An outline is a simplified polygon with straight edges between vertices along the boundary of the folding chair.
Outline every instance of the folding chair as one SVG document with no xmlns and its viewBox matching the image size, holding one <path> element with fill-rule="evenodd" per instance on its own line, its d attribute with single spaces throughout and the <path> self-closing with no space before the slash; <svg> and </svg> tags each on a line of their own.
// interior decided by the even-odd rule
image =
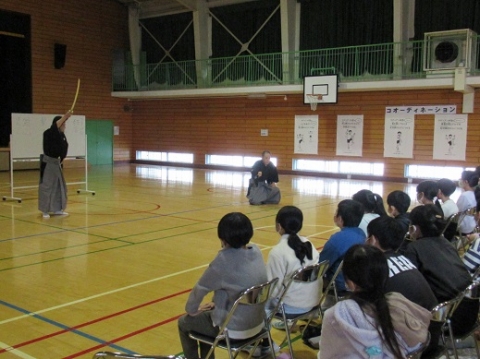
<svg viewBox="0 0 480 359">
<path fill-rule="evenodd" d="M 286 335 L 280 346 L 281 348 L 287 341 L 291 357 L 293 359 L 294 355 L 292 345 L 291 335 L 290 331 L 299 320 L 307 320 L 306 329 L 314 317 L 318 316 L 320 308 L 320 302 L 307 312 L 300 314 L 288 314 L 285 310 L 284 298 L 293 284 L 308 285 L 313 285 L 317 284 L 318 293 L 322 293 L 322 283 L 321 279 L 327 270 L 330 262 L 326 260 L 319 263 L 301 268 L 293 272 L 278 299 L 278 304 L 277 306 L 278 310 L 274 317 L 281 318 L 285 327 Z"/>
<path fill-rule="evenodd" d="M 474 336 L 474 332 L 480 328 L 480 323 L 478 317 L 476 322 L 470 330 L 466 333 L 460 336 L 458 336 L 452 333 L 451 328 L 448 333 L 450 338 L 455 358 L 458 359 L 458 355 L 457 351 L 456 344 L 468 338 L 469 337 L 473 337 L 477 356 L 477 358 L 480 358 L 480 349 L 477 341 Z M 458 297 L 459 301 L 457 305 L 465 298 L 480 301 L 480 282 L 474 282 L 466 288 Z"/>
<path fill-rule="evenodd" d="M 465 252 L 469 244 L 468 238 L 460 232 L 460 225 L 464 219 L 468 216 L 474 216 L 476 213 L 476 209 L 477 208 L 473 207 L 466 210 L 459 212 L 455 214 L 451 215 L 447 221 L 447 223 L 442 232 L 443 236 L 448 227 L 454 224 L 456 225 L 455 229 L 454 238 L 453 242 L 457 250 L 461 254 Z"/>
<path fill-rule="evenodd" d="M 248 359 L 250 358 L 255 350 L 263 339 L 268 338 L 272 359 L 275 359 L 275 353 L 272 339 L 270 333 L 270 323 L 273 317 L 273 313 L 264 320 L 264 328 L 258 334 L 246 339 L 234 339 L 229 336 L 229 332 L 228 325 L 238 308 L 242 306 L 258 306 L 262 308 L 262 313 L 265 313 L 265 306 L 271 295 L 272 288 L 278 280 L 278 277 L 266 283 L 252 287 L 242 292 L 234 303 L 220 327 L 217 337 L 211 337 L 195 332 L 190 332 L 189 337 L 200 342 L 212 345 L 205 359 L 209 359 L 216 347 L 227 350 L 229 354 L 229 358 L 233 359 L 237 356 L 239 352 L 253 345 L 253 349 L 248 350 L 250 353 Z"/>
<path fill-rule="evenodd" d="M 320 313 L 323 319 L 323 312 L 322 305 L 325 301 L 331 291 L 333 291 L 334 295 L 335 302 L 336 304 L 339 300 L 343 299 L 343 297 L 339 297 L 337 288 L 335 282 L 343 267 L 343 260 L 342 260 L 339 265 L 337 269 L 329 282 L 326 287 L 325 287 L 320 300 Z"/>
<path fill-rule="evenodd" d="M 472 275 L 472 279 L 474 283 L 475 282 L 479 281 L 480 273 L 480 266 L 479 266 Z"/>
<path fill-rule="evenodd" d="M 98 352 L 94 354 L 93 359 L 103 358 L 104 359 L 181 359 L 180 357 L 170 356 L 144 355 L 134 354 L 130 354 L 115 352 L 101 351 L 103 352 Z"/>
<path fill-rule="evenodd" d="M 431 310 L 432 318 L 431 320 L 442 324 L 442 331 L 441 336 L 443 345 L 440 349 L 435 356 L 437 358 L 444 354 L 449 358 L 448 350 L 446 344 L 446 339 L 449 338 L 453 349 L 455 357 L 457 358 L 456 350 L 452 334 L 451 321 L 452 316 L 455 310 L 462 299 L 461 295 L 449 301 L 444 302 L 439 304 Z M 447 331 L 449 335 L 447 337 L 444 332 Z"/>
<path fill-rule="evenodd" d="M 454 236 L 458 234 L 458 230 L 457 232 L 459 220 L 463 213 L 459 212 L 451 215 L 446 219 L 446 223 L 440 235 L 442 235 L 446 238 L 450 240 L 448 233 L 447 236 L 445 235 L 448 231 L 453 233 L 449 233 Z"/>
<path fill-rule="evenodd" d="M 410 242 L 412 242 L 412 237 L 411 239 L 410 235 L 408 231 L 404 236 L 402 240 L 402 241 L 398 247 L 395 251 L 395 253 L 402 252 L 404 251 Z"/>
</svg>

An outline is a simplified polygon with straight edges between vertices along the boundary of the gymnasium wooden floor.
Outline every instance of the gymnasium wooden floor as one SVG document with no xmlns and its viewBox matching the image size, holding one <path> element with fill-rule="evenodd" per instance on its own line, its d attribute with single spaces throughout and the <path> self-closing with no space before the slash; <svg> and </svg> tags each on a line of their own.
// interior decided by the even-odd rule
<svg viewBox="0 0 480 359">
<path fill-rule="evenodd" d="M 329 179 L 281 175 L 282 201 L 280 205 L 250 206 L 245 197 L 249 173 L 138 165 L 120 165 L 113 167 L 93 167 L 89 169 L 89 189 L 96 190 L 96 195 L 75 193 L 79 185 L 69 185 L 68 216 L 43 219 L 37 208 L 37 188 L 15 191 L 15 196 L 22 197 L 22 203 L 3 201 L 0 207 L 0 285 L 0 358 L 91 358 L 96 351 L 105 350 L 147 354 L 179 354 L 182 350 L 178 339 L 176 319 L 184 313 L 184 305 L 192 287 L 221 247 L 216 232 L 217 223 L 224 214 L 233 211 L 243 212 L 252 220 L 255 230 L 253 240 L 262 250 L 266 260 L 270 248 L 277 243 L 279 237 L 274 228 L 274 217 L 282 205 L 293 204 L 302 209 L 305 218 L 302 232 L 320 249 L 335 230 L 332 219 L 337 203 L 361 189 L 367 188 L 384 196 L 394 189 L 406 190 L 414 199 L 415 186 L 406 184 Z M 38 182 L 38 171 L 15 171 L 15 186 L 35 186 Z M 294 345 L 297 359 L 316 358 L 316 352 L 297 340 Z M 10 196 L 10 178 L 8 172 L 0 172 L 0 194 Z M 65 169 L 67 182 L 84 181 L 84 172 L 80 169 Z M 274 338 L 278 343 L 282 338 L 282 332 L 272 329 Z M 216 358 L 226 358 L 226 353 L 219 350 Z"/>
</svg>

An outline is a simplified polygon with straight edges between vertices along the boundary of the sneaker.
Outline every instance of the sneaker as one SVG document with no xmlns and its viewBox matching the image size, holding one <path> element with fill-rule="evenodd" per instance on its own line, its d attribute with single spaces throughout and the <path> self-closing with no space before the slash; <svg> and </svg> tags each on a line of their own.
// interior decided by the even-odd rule
<svg viewBox="0 0 480 359">
<path fill-rule="evenodd" d="M 259 344 L 255 350 L 252 355 L 252 357 L 256 357 L 256 358 L 265 356 L 270 354 L 271 350 L 269 345 L 265 346 L 261 344 Z M 253 345 L 243 347 L 242 351 L 250 352 L 253 348 Z M 273 345 L 275 353 L 279 352 L 281 348 L 274 342 L 273 341 Z"/>
<path fill-rule="evenodd" d="M 257 355 L 262 357 L 264 356 L 272 354 L 271 353 L 271 349 L 269 345 L 267 346 L 260 346 L 256 349 L 260 349 L 260 355 Z M 276 353 L 280 352 L 280 348 L 281 349 L 274 341 L 273 344 L 274 352 Z M 257 350 L 256 350 L 252 357 L 255 357 Z"/>
<path fill-rule="evenodd" d="M 260 343 L 256 348 L 252 355 L 252 357 L 260 357 L 261 355 L 262 347 Z M 249 353 L 251 352 L 254 346 L 253 345 L 249 345 L 244 347 L 240 350 Z"/>
<path fill-rule="evenodd" d="M 68 215 L 68 213 L 62 210 L 54 212 L 55 215 Z"/>
<path fill-rule="evenodd" d="M 42 217 L 46 219 L 50 218 L 50 217 L 49 213 L 43 212 L 42 215 Z"/>
<path fill-rule="evenodd" d="M 285 331 L 285 323 L 282 321 L 277 321 L 272 324 L 272 327 L 278 330 L 282 330 Z M 297 329 L 297 325 L 293 326 L 293 321 L 287 319 L 288 327 L 290 332 L 292 333 L 296 331 Z"/>
</svg>

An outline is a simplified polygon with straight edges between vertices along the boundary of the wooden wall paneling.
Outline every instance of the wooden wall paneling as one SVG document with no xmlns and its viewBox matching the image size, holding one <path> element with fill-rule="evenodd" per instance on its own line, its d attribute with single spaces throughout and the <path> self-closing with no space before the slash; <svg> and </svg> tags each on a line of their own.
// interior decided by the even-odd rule
<svg viewBox="0 0 480 359">
<path fill-rule="evenodd" d="M 302 158 L 365 162 L 383 162 L 385 166 L 385 177 L 402 178 L 405 164 L 470 165 L 476 165 L 479 159 L 478 151 L 468 151 L 466 162 L 432 161 L 434 121 L 434 115 L 417 115 L 414 139 L 414 159 L 383 158 L 385 106 L 431 105 L 457 104 L 457 112 L 461 112 L 462 95 L 451 90 L 427 90 L 423 91 L 396 91 L 349 93 L 340 93 L 338 104 L 326 105 L 319 105 L 314 113 L 309 106 L 303 104 L 302 96 L 297 94 L 287 95 L 287 102 L 280 96 L 272 96 L 265 99 L 231 98 L 217 98 L 147 101 L 138 103 L 139 108 L 144 109 L 134 114 L 133 122 L 139 121 L 140 125 L 134 127 L 134 150 L 141 146 L 169 152 L 181 148 L 202 156 L 195 156 L 196 164 L 203 165 L 203 154 L 237 154 L 259 156 L 263 150 L 268 149 L 279 159 L 278 167 L 282 170 L 291 170 L 292 158 Z M 362 157 L 336 156 L 336 125 L 337 115 L 364 114 L 364 148 Z M 319 140 L 318 155 L 299 155 L 293 153 L 294 121 L 295 115 L 314 115 L 319 115 Z M 480 133 L 479 116 L 475 113 L 469 115 L 469 127 L 468 142 L 474 142 Z M 153 137 L 146 127 L 153 118 L 161 123 Z M 269 133 L 268 137 L 260 136 L 260 129 L 268 129 Z M 480 145 L 473 147 L 477 150 Z"/>
</svg>

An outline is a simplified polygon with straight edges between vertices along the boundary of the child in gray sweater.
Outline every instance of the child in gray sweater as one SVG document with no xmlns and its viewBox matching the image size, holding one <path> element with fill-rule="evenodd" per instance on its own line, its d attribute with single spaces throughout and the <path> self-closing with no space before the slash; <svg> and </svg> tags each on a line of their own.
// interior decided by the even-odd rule
<svg viewBox="0 0 480 359">
<path fill-rule="evenodd" d="M 191 331 L 214 337 L 218 334 L 221 325 L 234 302 L 242 292 L 250 287 L 267 282 L 267 276 L 262 254 L 257 246 L 248 244 L 253 235 L 253 227 L 249 219 L 244 214 L 237 212 L 226 214 L 220 221 L 218 227 L 218 236 L 221 242 L 222 248 L 192 290 L 185 307 L 187 313 L 179 318 L 178 325 L 180 338 L 185 357 L 189 359 L 205 358 L 210 348 L 208 344 L 200 343 L 200 356 L 198 352 L 198 342 L 188 337 Z M 239 307 L 229 323 L 228 328 L 230 337 L 236 339 L 244 339 L 255 335 L 263 329 L 264 323 L 264 308 L 247 306 Z M 205 296 L 213 291 L 213 302 L 201 305 Z"/>
</svg>

